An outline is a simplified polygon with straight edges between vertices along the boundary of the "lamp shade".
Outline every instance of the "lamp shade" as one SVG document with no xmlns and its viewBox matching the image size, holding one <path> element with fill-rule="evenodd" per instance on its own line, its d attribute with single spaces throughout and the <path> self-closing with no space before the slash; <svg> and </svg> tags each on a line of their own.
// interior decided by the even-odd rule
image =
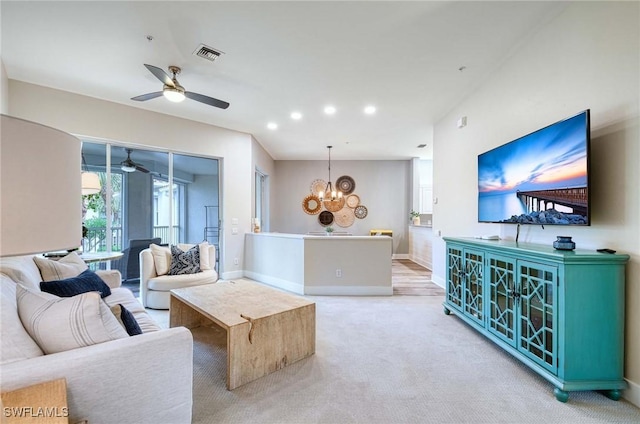
<svg viewBox="0 0 640 424">
<path fill-rule="evenodd" d="M 87 195 L 99 193 L 101 189 L 101 185 L 99 177 L 96 173 L 90 172 L 82 172 L 81 177 L 81 195 Z"/>
<path fill-rule="evenodd" d="M 12 117 L 1 115 L 0 132 L 0 256 L 16 256 L 65 249 L 77 248 L 81 244 L 82 232 L 81 179 L 78 171 L 81 160 L 81 141 L 69 134 L 43 125 Z"/>
</svg>

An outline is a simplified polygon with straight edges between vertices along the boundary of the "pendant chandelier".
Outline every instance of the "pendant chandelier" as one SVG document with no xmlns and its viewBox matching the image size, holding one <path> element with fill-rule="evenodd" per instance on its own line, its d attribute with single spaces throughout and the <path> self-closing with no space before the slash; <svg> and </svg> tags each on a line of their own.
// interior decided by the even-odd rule
<svg viewBox="0 0 640 424">
<path fill-rule="evenodd" d="M 329 175 L 328 182 L 326 186 L 325 191 L 320 191 L 318 194 L 320 201 L 329 200 L 334 201 L 342 198 L 343 195 L 342 192 L 332 187 L 330 170 L 331 172 L 331 157 L 330 155 L 332 146 L 327 146 L 329 153 L 329 158 L 328 167 Z"/>
</svg>

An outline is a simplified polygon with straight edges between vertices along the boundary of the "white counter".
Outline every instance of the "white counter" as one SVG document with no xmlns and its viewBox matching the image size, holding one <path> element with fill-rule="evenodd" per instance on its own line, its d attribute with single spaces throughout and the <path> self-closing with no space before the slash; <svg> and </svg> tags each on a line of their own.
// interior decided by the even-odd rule
<svg viewBox="0 0 640 424">
<path fill-rule="evenodd" d="M 431 226 L 415 225 L 409 225 L 409 256 L 412 261 L 425 267 L 432 270 L 432 255 L 433 233 Z"/>
<path fill-rule="evenodd" d="M 249 278 L 299 294 L 316 295 L 392 295 L 393 291 L 391 278 L 392 238 L 382 236 L 325 236 L 277 233 L 246 233 L 245 238 L 245 275 Z"/>
</svg>

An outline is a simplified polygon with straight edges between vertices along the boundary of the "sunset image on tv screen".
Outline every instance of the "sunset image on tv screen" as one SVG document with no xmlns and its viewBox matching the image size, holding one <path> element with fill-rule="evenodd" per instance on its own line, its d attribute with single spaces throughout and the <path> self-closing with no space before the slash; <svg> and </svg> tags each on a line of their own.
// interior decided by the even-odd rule
<svg viewBox="0 0 640 424">
<path fill-rule="evenodd" d="M 588 110 L 573 117 L 549 126 L 478 156 L 478 218 L 480 222 L 508 222 L 533 224 L 584 225 L 588 224 Z"/>
</svg>

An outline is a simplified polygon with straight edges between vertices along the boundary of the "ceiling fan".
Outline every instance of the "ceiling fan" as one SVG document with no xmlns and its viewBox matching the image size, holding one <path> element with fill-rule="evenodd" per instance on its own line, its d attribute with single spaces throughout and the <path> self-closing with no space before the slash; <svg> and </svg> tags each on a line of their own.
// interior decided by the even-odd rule
<svg viewBox="0 0 640 424">
<path fill-rule="evenodd" d="M 168 69 L 174 75 L 171 78 L 163 69 L 147 64 L 143 64 L 147 69 L 164 84 L 162 91 L 140 95 L 132 98 L 132 100 L 139 101 L 145 101 L 159 97 L 163 95 L 169 100 L 175 102 L 180 102 L 187 98 L 212 106 L 224 109 L 229 108 L 229 103 L 224 101 L 200 94 L 186 91 L 178 82 L 176 76 L 181 72 L 181 68 L 174 66 L 169 66 Z"/>
<path fill-rule="evenodd" d="M 127 154 L 127 158 L 119 164 L 121 168 L 124 172 L 135 172 L 136 170 L 145 173 L 149 173 L 150 171 L 140 164 L 133 161 L 130 156 L 132 149 L 126 149 Z"/>
</svg>

